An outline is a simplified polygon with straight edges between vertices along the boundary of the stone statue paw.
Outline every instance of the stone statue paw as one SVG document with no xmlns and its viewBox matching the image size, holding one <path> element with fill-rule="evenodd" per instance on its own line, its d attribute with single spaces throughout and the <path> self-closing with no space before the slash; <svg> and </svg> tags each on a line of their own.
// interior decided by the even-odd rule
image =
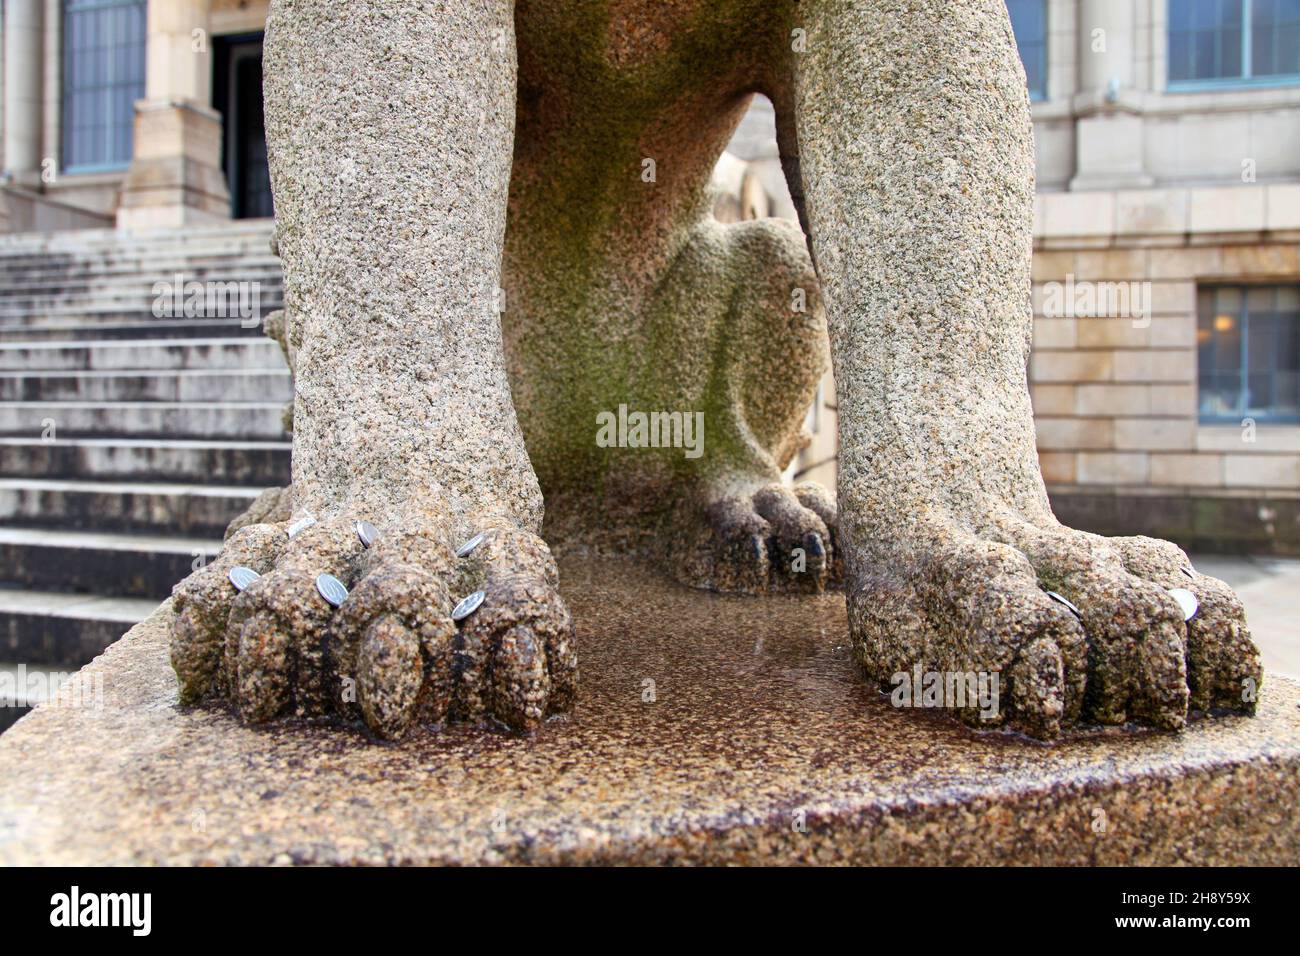
<svg viewBox="0 0 1300 956">
<path fill-rule="evenodd" d="M 1195 571 L 1186 555 L 1174 545 L 1146 537 L 1105 538 L 1054 525 L 1046 528 L 1017 520 L 1003 523 L 994 541 L 961 534 L 922 549 L 915 561 L 856 575 L 847 592 L 855 653 L 869 674 L 897 688 L 900 674 L 937 673 L 954 688 L 966 675 L 999 675 L 999 704 L 989 712 L 970 700 L 944 699 L 966 722 L 985 727 L 1004 726 L 1046 740 L 1076 726 L 1139 723 L 1170 731 L 1183 727 L 1190 712 L 1253 712 L 1262 673 L 1258 653 L 1251 640 L 1240 601 L 1226 584 Z"/>
<path fill-rule="evenodd" d="M 289 520 L 291 516 L 292 486 L 268 488 L 262 491 L 244 512 L 234 518 L 227 527 L 223 537 L 227 540 L 237 532 L 245 527 L 256 524 L 265 524 Z"/>
<path fill-rule="evenodd" d="M 694 524 L 694 529 L 673 538 L 672 553 L 667 554 L 667 564 L 684 583 L 728 593 L 759 594 L 777 592 L 817 593 L 842 583 L 843 566 L 838 547 L 838 516 L 834 498 L 818 484 L 805 482 L 792 489 L 778 483 L 766 484 L 753 491 L 719 496 L 703 507 L 704 521 L 690 508 L 678 525 Z M 678 542 L 692 543 L 678 552 Z"/>
<path fill-rule="evenodd" d="M 283 716 L 360 718 L 381 739 L 398 739 L 415 723 L 434 725 L 447 721 L 491 721 L 525 733 L 537 729 L 547 716 L 570 711 L 575 699 L 577 669 L 572 620 L 557 589 L 558 575 L 550 552 L 540 538 L 504 520 L 481 522 L 482 531 L 456 549 L 448 522 L 415 518 L 376 528 L 348 516 L 307 523 L 252 524 L 232 534 L 218 560 L 177 585 L 171 656 L 183 705 L 209 698 L 225 699 L 248 723 L 261 723 Z"/>
</svg>

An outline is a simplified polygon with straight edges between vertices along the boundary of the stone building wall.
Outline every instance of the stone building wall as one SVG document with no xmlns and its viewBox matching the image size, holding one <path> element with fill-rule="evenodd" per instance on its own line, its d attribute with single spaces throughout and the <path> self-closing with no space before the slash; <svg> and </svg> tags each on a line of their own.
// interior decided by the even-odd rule
<svg viewBox="0 0 1300 956">
<path fill-rule="evenodd" d="M 1035 321 L 1030 377 L 1043 473 L 1062 518 L 1107 532 L 1145 530 L 1203 546 L 1300 551 L 1300 423 L 1204 416 L 1198 382 L 1198 295 L 1225 285 L 1300 291 L 1300 185 L 1278 184 L 1165 190 L 1040 194 L 1033 270 Z M 1148 315 L 1134 317 L 1109 307 L 1126 288 L 1146 300 Z M 1073 287 L 1075 308 L 1066 308 Z"/>
<path fill-rule="evenodd" d="M 1043 71 L 1033 102 L 1039 190 L 1034 271 L 1035 347 L 1030 373 L 1044 473 L 1063 519 L 1101 531 L 1155 531 L 1183 542 L 1300 551 L 1300 421 L 1203 422 L 1197 348 L 1199 290 L 1232 283 L 1300 289 L 1300 76 L 1265 82 L 1169 83 L 1170 0 L 1044 0 Z M 128 169 L 41 179 L 39 167 L 47 159 L 59 166 L 62 124 L 62 0 L 4 0 L 0 158 L 14 182 L 50 203 L 8 217 L 8 229 L 77 225 L 71 210 L 112 217 L 125 228 L 190 225 L 220 219 L 228 203 L 220 173 L 220 116 L 212 109 L 211 40 L 262 29 L 266 0 L 177 0 L 149 4 L 146 91 L 137 108 L 135 157 Z M 719 167 L 722 216 L 793 215 L 775 148 L 770 104 L 759 99 Z M 1047 300 L 1070 289 L 1133 283 L 1150 297 L 1150 322 L 1103 314 L 1056 314 Z M 813 439 L 790 473 L 835 484 L 835 386 L 828 375 L 807 421 Z M 12 28 L 39 20 L 38 42 Z M 17 201 L 0 204 L 0 229 Z M 195 53 L 196 30 L 209 45 Z M 1009 0 L 1013 7 L 1032 8 L 1032 0 Z"/>
</svg>

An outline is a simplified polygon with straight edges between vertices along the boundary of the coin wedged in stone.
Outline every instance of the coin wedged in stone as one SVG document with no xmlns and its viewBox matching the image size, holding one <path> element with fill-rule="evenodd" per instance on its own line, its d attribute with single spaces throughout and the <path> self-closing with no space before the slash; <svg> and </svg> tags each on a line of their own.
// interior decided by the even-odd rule
<svg viewBox="0 0 1300 956">
<path fill-rule="evenodd" d="M 465 542 L 456 550 L 455 555 L 458 558 L 463 558 L 469 555 L 485 538 L 485 532 L 479 532 Z"/>
<path fill-rule="evenodd" d="M 1178 603 L 1183 612 L 1185 621 L 1189 620 L 1196 614 L 1199 609 L 1199 602 L 1195 595 L 1189 590 L 1181 588 L 1172 588 L 1168 592 Z"/>
<path fill-rule="evenodd" d="M 313 515 L 307 514 L 302 518 L 288 526 L 286 533 L 289 538 L 292 538 L 302 531 L 316 524 L 316 520 Z"/>
<path fill-rule="evenodd" d="M 1180 569 L 1184 575 L 1190 579 L 1195 579 L 1196 576 L 1193 568 L 1187 566 Z"/>
<path fill-rule="evenodd" d="M 236 566 L 231 569 L 228 574 L 228 578 L 232 584 L 238 591 L 242 592 L 254 582 L 260 578 L 259 574 L 251 569 L 243 566 Z"/>
<path fill-rule="evenodd" d="M 346 587 L 335 577 L 326 573 L 321 573 L 316 579 L 317 590 L 328 603 L 335 607 L 341 606 L 347 598 L 349 593 Z"/>
<path fill-rule="evenodd" d="M 358 537 L 364 547 L 369 548 L 379 536 L 378 529 L 368 521 L 362 520 L 356 522 L 355 529 Z"/>
<path fill-rule="evenodd" d="M 1063 605 L 1073 613 L 1077 618 L 1082 619 L 1081 611 L 1069 600 L 1062 595 L 1054 591 L 1049 590 L 1045 593 L 1052 599 Z"/>
<path fill-rule="evenodd" d="M 485 597 L 485 592 L 480 590 L 472 593 L 461 600 L 453 610 L 451 616 L 453 621 L 459 621 L 467 617 L 475 611 L 482 603 Z"/>
</svg>

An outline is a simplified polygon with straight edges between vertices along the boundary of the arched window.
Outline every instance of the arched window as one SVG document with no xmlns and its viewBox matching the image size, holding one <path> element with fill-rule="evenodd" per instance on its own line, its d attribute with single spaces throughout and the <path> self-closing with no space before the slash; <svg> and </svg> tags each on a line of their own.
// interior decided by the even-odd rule
<svg viewBox="0 0 1300 956">
<path fill-rule="evenodd" d="M 134 102 L 144 95 L 146 22 L 146 0 L 64 0 L 63 41 L 63 166 L 69 173 L 119 169 L 129 164 L 132 157 Z"/>
</svg>

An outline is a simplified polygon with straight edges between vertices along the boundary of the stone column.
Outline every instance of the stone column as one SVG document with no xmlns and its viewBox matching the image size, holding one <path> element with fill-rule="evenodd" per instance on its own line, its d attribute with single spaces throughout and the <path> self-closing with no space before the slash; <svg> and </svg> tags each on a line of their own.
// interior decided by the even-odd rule
<svg viewBox="0 0 1300 956">
<path fill-rule="evenodd" d="M 134 157 L 123 187 L 117 220 L 122 228 L 172 227 L 221 221 L 230 218 L 230 196 L 221 167 L 222 117 L 210 105 L 211 38 L 208 34 L 209 0 L 170 0 L 148 4 L 146 95 L 136 106 Z"/>
<path fill-rule="evenodd" d="M 21 185 L 39 185 L 41 168 L 42 100 L 43 0 L 4 0 L 4 169 Z"/>
<path fill-rule="evenodd" d="M 1070 187 L 1077 190 L 1149 187 L 1154 180 L 1145 172 L 1140 93 L 1135 88 L 1135 42 L 1136 24 L 1134 0 L 1079 0 L 1077 19 L 1078 53 L 1078 90 L 1073 103 L 1076 119 L 1076 171 Z"/>
</svg>

